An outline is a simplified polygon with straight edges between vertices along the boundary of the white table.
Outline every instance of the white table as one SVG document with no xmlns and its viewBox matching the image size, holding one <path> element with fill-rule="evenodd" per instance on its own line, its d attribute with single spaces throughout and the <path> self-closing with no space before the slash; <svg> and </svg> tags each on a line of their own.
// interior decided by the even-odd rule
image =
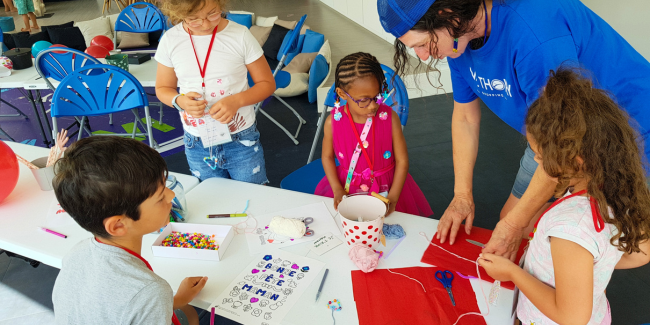
<svg viewBox="0 0 650 325">
<path fill-rule="evenodd" d="M 74 223 L 67 224 L 59 229 L 69 237 L 64 240 L 38 231 L 36 227 L 46 222 L 46 214 L 54 195 L 53 191 L 44 192 L 39 189 L 29 169 L 21 165 L 19 183 L 11 195 L 0 204 L 0 248 L 40 261 L 60 269 L 62 259 L 72 246 L 91 235 Z M 246 200 L 250 200 L 248 212 L 255 216 L 284 210 L 317 202 L 325 202 L 333 216 L 332 199 L 323 197 L 224 179 L 215 179 L 204 181 L 186 193 L 189 214 L 187 223 L 232 224 L 242 222 L 241 218 L 225 219 L 206 219 L 206 214 L 240 211 L 244 208 Z M 308 318 L 311 324 L 332 324 L 331 314 L 322 301 L 336 298 L 342 300 L 343 310 L 336 313 L 337 324 L 357 324 L 358 320 L 352 288 L 351 271 L 357 269 L 347 256 L 348 247 L 345 243 L 319 257 L 309 251 L 310 242 L 283 248 L 289 252 L 322 261 L 330 271 L 319 302 L 315 304 L 314 300 L 320 281 L 314 281 L 283 321 L 283 324 L 304 324 Z M 168 281 L 173 289 L 177 289 L 183 278 L 190 276 L 209 276 L 205 287 L 191 304 L 206 309 L 226 287 L 255 257 L 249 254 L 245 235 L 235 236 L 220 262 L 215 262 L 157 257 L 152 256 L 150 247 L 157 235 L 145 235 L 143 241 L 142 256 L 151 263 L 155 272 Z M 396 212 L 388 218 L 387 222 L 401 224 L 408 235 L 388 259 L 381 259 L 379 268 L 395 268 L 415 266 L 431 267 L 419 261 L 429 242 L 417 234 L 424 231 L 430 239 L 435 232 L 437 220 L 419 217 Z M 502 289 L 498 306 L 490 308 L 490 315 L 485 319 L 489 325 L 512 324 L 510 315 L 514 291 Z M 9 142 L 12 149 L 29 160 L 46 155 L 48 150 Z M 485 304 L 480 293 L 480 285 L 488 295 L 491 284 L 476 280 L 471 280 L 479 306 L 485 312 Z M 177 174 L 181 182 L 188 188 L 188 181 Z M 448 299 L 446 295 L 441 299 Z"/>
<path fill-rule="evenodd" d="M 26 90 L 22 90 L 26 81 L 34 79 L 39 76 L 34 66 L 30 67 L 30 68 L 18 70 L 12 70 L 12 74 L 9 76 L 0 78 L 0 89 L 6 89 L 19 88 L 30 102 L 38 122 L 44 143 L 48 146 L 53 142 L 49 140 L 48 136 L 51 132 L 47 115 L 43 108 L 42 110 L 46 124 L 50 132 L 46 133 L 46 132 L 36 105 L 36 101 L 31 91 L 27 89 Z M 37 92 L 37 99 L 40 99 L 40 94 Z M 42 101 L 40 105 L 42 109 Z"/>
<path fill-rule="evenodd" d="M 242 221 L 241 218 L 225 219 L 205 219 L 207 214 L 242 210 L 246 201 L 250 199 L 248 212 L 254 215 L 261 215 L 284 210 L 317 202 L 325 202 L 331 213 L 335 215 L 331 199 L 323 197 L 224 179 L 213 178 L 202 182 L 185 197 L 190 210 L 187 223 L 224 224 L 235 224 Z M 320 256 L 309 252 L 311 242 L 284 248 L 286 251 L 325 262 L 330 271 L 319 302 L 315 304 L 314 300 L 320 281 L 314 281 L 283 321 L 283 324 L 304 324 L 308 318 L 310 324 L 332 324 L 331 313 L 325 306 L 323 301 L 334 299 L 342 299 L 343 311 L 335 313 L 338 324 L 357 324 L 358 320 L 352 289 L 351 270 L 358 270 L 348 257 L 349 248 L 345 243 Z M 156 257 L 152 255 L 150 247 L 155 239 L 154 235 L 146 235 L 143 241 L 142 256 L 150 262 L 154 271 L 169 282 L 173 289 L 177 288 L 183 278 L 190 276 L 208 276 L 209 280 L 203 290 L 192 303 L 199 308 L 207 308 L 235 277 L 256 257 L 249 254 L 245 235 L 236 235 L 225 253 L 223 260 L 219 262 L 213 262 Z M 436 230 L 438 220 L 419 217 L 397 212 L 388 217 L 387 222 L 401 224 L 408 235 L 396 250 L 386 259 L 380 260 L 379 269 L 417 266 L 432 267 L 419 261 L 429 242 L 417 233 L 424 232 L 431 238 Z M 512 324 L 510 316 L 514 291 L 502 289 L 497 307 L 491 307 L 490 314 L 486 319 L 488 324 Z M 487 296 L 492 284 L 472 279 L 473 289 L 478 292 L 477 299 L 479 306 L 485 305 L 478 286 L 482 285 Z M 472 323 L 470 319 L 464 320 L 466 324 Z"/>
<path fill-rule="evenodd" d="M 20 170 L 19 179 L 15 189 L 4 201 L 0 202 L 0 248 L 41 262 L 57 268 L 61 267 L 62 257 L 77 243 L 83 239 L 91 237 L 91 234 L 80 227 L 75 223 L 65 224 L 60 230 L 69 237 L 63 240 L 39 231 L 37 227 L 47 225 L 47 212 L 55 196 L 54 191 L 41 191 L 30 169 L 20 163 Z M 48 156 L 49 149 L 12 142 L 4 142 L 10 146 L 15 153 L 30 161 L 40 157 Z M 175 176 L 182 185 L 187 193 L 199 183 L 198 179 L 193 176 L 175 173 L 169 173 Z"/>
</svg>

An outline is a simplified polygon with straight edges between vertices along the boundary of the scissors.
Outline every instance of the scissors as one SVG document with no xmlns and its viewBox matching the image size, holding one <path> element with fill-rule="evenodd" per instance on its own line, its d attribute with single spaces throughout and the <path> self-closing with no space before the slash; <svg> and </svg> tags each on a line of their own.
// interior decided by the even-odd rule
<svg viewBox="0 0 650 325">
<path fill-rule="evenodd" d="M 451 283 L 454 278 L 454 277 L 453 273 L 447 270 L 443 271 L 436 271 L 435 276 L 438 281 L 443 284 L 443 285 L 447 291 L 450 298 L 453 306 L 455 306 L 455 301 L 451 290 L 452 286 Z"/>
<path fill-rule="evenodd" d="M 313 230 L 309 229 L 308 225 L 312 223 L 313 223 L 314 219 L 311 217 L 307 217 L 302 220 L 304 223 L 306 227 L 306 231 L 304 235 L 305 237 L 309 237 L 314 235 L 315 233 Z"/>
</svg>

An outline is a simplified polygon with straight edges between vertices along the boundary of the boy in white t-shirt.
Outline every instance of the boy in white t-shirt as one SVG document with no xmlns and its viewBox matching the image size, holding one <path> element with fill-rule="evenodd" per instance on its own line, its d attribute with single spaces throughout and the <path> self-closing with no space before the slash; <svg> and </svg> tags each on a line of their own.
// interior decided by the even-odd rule
<svg viewBox="0 0 650 325">
<path fill-rule="evenodd" d="M 275 91 L 275 81 L 259 44 L 247 28 L 223 18 L 223 10 L 227 0 L 170 0 L 163 3 L 162 10 L 176 25 L 164 34 L 158 47 L 155 58 L 158 62 L 156 85 L 156 93 L 160 101 L 179 110 L 185 133 L 186 156 L 192 173 L 202 180 L 212 177 L 223 177 L 258 184 L 267 184 L 264 156 L 255 122 L 254 104 L 264 100 Z M 249 88 L 247 74 L 251 76 L 255 86 Z"/>
</svg>

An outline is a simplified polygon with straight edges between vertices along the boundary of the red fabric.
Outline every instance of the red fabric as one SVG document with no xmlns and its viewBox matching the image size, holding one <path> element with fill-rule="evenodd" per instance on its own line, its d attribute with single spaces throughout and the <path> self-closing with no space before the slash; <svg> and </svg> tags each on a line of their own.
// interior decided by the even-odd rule
<svg viewBox="0 0 650 325">
<path fill-rule="evenodd" d="M 451 252 L 468 259 L 475 261 L 482 250 L 482 248 L 466 241 L 467 238 L 485 244 L 488 242 L 492 234 L 491 230 L 472 226 L 471 235 L 467 235 L 463 230 L 459 230 L 454 244 L 450 246 L 448 240 L 443 244 L 434 236 L 431 242 Z M 475 264 L 458 258 L 446 252 L 435 246 L 429 245 L 422 258 L 421 262 L 432 265 L 443 267 L 449 270 L 471 276 L 477 277 L 476 268 Z M 516 263 L 518 263 L 528 242 L 522 238 L 522 242 L 517 253 Z M 484 269 L 479 267 L 481 274 L 481 279 L 491 282 L 495 280 L 488 276 Z M 501 282 L 502 287 L 513 290 L 514 286 L 514 282 Z"/>
<path fill-rule="evenodd" d="M 391 269 L 391 271 L 400 273 L 416 279 L 422 283 L 426 289 L 426 294 L 423 290 L 421 285 L 414 281 L 398 274 L 393 274 L 386 270 L 380 269 L 367 273 L 360 271 L 352 271 L 353 292 L 358 314 L 360 325 L 399 324 L 411 325 L 420 324 L 439 324 L 450 325 L 454 323 L 460 315 L 469 312 L 480 312 L 476 300 L 476 296 L 469 281 L 456 275 L 452 283 L 452 291 L 456 304 L 454 308 L 446 290 L 440 282 L 435 279 L 435 271 L 445 269 L 432 267 L 408 267 L 410 268 Z M 462 318 L 458 325 L 468 324 L 477 325 L 486 324 L 482 316 L 469 315 Z"/>
<path fill-rule="evenodd" d="M 147 267 L 147 268 L 153 272 L 153 270 L 150 264 L 139 254 L 129 249 L 125 248 L 126 247 L 114 246 L 120 248 L 121 248 L 130 254 L 140 259 Z M 175 325 L 181 325 L 180 322 L 175 314 L 176 313 L 173 313 L 172 318 L 172 323 Z M 95 240 L 100 243 L 104 244 L 104 243 L 100 241 L 96 236 Z"/>
</svg>

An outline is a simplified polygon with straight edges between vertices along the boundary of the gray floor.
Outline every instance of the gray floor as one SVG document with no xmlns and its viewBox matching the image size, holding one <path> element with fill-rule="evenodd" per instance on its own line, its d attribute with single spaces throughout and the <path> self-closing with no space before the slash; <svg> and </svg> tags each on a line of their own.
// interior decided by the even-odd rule
<svg viewBox="0 0 650 325">
<path fill-rule="evenodd" d="M 453 173 L 450 122 L 452 107 L 451 94 L 411 100 L 410 116 L 405 131 L 411 166 L 410 172 L 429 200 L 436 217 L 440 217 L 453 196 Z M 506 125 L 483 106 L 479 154 L 474 177 L 474 191 L 477 215 L 474 225 L 492 229 L 498 220 L 499 212 L 509 193 L 525 143 L 523 137 Z M 272 16 L 293 20 L 306 13 L 310 15 L 306 23 L 332 41 L 333 63 L 347 54 L 357 51 L 373 52 L 382 63 L 390 64 L 392 49 L 387 43 L 316 0 L 232 0 L 232 9 L 254 11 L 259 15 Z M 58 270 L 44 265 L 34 268 L 22 260 L 8 257 L 2 253 L 0 257 L 0 324 L 52 324 L 51 292 Z M 300 145 L 294 146 L 283 133 L 262 116 L 258 122 L 264 148 L 270 185 L 278 187 L 284 177 L 305 164 L 315 131 L 317 116 L 315 104 L 308 104 L 305 95 L 286 99 L 308 121 L 299 137 Z M 637 325 L 650 322 L 650 264 L 642 268 L 615 272 L 607 290 L 615 325 Z M 101 2 L 94 0 L 78 0 L 73 2 L 46 2 L 48 12 L 55 12 L 54 16 L 38 23 L 44 25 L 92 19 L 101 14 Z M 274 99 L 265 109 L 283 124 L 294 126 L 296 119 Z M 184 154 L 180 153 L 166 158 L 170 171 L 189 173 Z M 22 26 L 22 21 L 16 21 L 16 26 Z M 207 324 L 205 314 L 201 324 Z"/>
</svg>

